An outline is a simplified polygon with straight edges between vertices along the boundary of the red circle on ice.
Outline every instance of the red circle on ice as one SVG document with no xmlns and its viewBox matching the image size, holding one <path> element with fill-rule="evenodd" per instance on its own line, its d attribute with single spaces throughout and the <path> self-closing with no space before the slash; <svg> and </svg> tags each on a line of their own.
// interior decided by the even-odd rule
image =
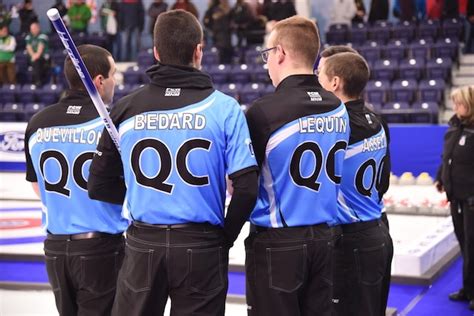
<svg viewBox="0 0 474 316">
<path fill-rule="evenodd" d="M 4 218 L 0 219 L 0 230 L 15 229 L 20 229 L 31 228 L 40 227 L 41 225 L 41 219 L 39 218 Z"/>
</svg>

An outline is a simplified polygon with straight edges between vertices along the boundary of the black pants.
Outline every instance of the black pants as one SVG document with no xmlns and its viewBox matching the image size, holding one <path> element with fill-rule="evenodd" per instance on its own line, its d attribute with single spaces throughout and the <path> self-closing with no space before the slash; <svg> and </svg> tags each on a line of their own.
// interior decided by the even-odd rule
<svg viewBox="0 0 474 316">
<path fill-rule="evenodd" d="M 384 316 L 387 303 L 389 284 L 383 282 L 390 273 L 390 268 L 393 255 L 393 243 L 386 227 L 380 220 L 350 224 L 340 226 L 343 232 L 335 246 L 334 297 L 337 315 L 342 316 L 350 315 L 371 316 Z"/>
<path fill-rule="evenodd" d="M 288 316 L 307 315 L 332 315 L 332 252 L 334 240 L 333 229 L 323 224 L 312 226 L 269 229 L 265 231 L 252 232 L 245 241 L 246 255 L 246 279 L 248 314 L 258 316 L 269 315 L 273 316 L 282 315 Z"/>
<path fill-rule="evenodd" d="M 122 235 L 111 235 L 111 237 L 77 240 L 45 240 L 44 245 L 47 273 L 55 297 L 56 305 L 60 315 L 69 316 L 79 315 L 88 316 L 94 315 L 101 316 L 110 315 L 115 294 L 117 277 L 123 258 L 124 239 Z"/>
<path fill-rule="evenodd" d="M 45 78 L 47 78 L 47 73 L 49 72 L 48 65 L 48 61 L 42 57 L 31 63 L 33 70 L 32 75 L 33 83 L 38 86 L 42 86 L 45 81 Z"/>
<path fill-rule="evenodd" d="M 466 294 L 472 299 L 474 299 L 474 197 L 464 200 L 451 200 L 451 212 L 455 234 L 459 242 L 463 259 L 463 288 Z"/>
<path fill-rule="evenodd" d="M 224 315 L 225 309 L 225 302 L 228 284 L 228 250 L 223 247 L 224 237 L 222 229 L 217 227 L 205 224 L 195 224 L 191 227 L 179 228 L 160 228 L 155 225 L 134 222 L 127 231 L 127 238 L 124 263 L 119 274 L 116 297 L 112 312 L 115 316 L 158 315 L 163 315 L 167 299 L 171 297 L 171 315 L 207 315 L 211 316 Z"/>
</svg>

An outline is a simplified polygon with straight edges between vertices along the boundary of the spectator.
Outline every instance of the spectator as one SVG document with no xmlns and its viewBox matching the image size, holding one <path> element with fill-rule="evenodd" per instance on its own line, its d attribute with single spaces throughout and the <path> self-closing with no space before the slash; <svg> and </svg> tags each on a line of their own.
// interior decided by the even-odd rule
<svg viewBox="0 0 474 316">
<path fill-rule="evenodd" d="M 242 47 L 244 39 L 246 39 L 248 26 L 254 21 L 254 17 L 252 13 L 251 9 L 247 3 L 243 0 L 237 0 L 234 6 L 231 11 L 231 24 L 232 28 L 236 34 L 238 39 L 237 46 Z"/>
<path fill-rule="evenodd" d="M 212 0 L 211 5 L 205 14 L 204 20 L 204 24 L 208 29 L 212 31 L 212 36 L 213 44 L 219 51 L 219 62 L 222 64 L 230 64 L 232 57 L 231 32 L 230 31 L 230 8 L 227 0 Z"/>
<path fill-rule="evenodd" d="M 459 2 L 455 0 L 445 0 L 444 3 L 443 7 L 443 11 L 442 16 L 444 19 L 453 18 L 459 17 Z"/>
<path fill-rule="evenodd" d="M 117 36 L 118 26 L 117 20 L 119 12 L 119 4 L 114 0 L 106 0 L 103 4 L 100 10 L 101 21 L 101 25 L 102 29 L 106 35 L 106 49 L 115 57 L 120 56 L 120 41 L 119 43 L 120 36 Z"/>
<path fill-rule="evenodd" d="M 292 0 L 269 0 L 264 3 L 263 13 L 268 19 L 268 21 L 279 21 L 297 14 Z"/>
<path fill-rule="evenodd" d="M 9 26 L 11 21 L 11 14 L 6 8 L 3 4 L 0 4 L 0 28 L 2 28 L 4 26 Z"/>
<path fill-rule="evenodd" d="M 30 26 L 33 22 L 37 22 L 38 21 L 38 17 L 36 13 L 33 9 L 33 7 L 32 0 L 25 0 L 24 3 L 21 8 L 18 12 L 20 20 L 20 33 L 23 34 L 28 34 L 30 30 Z"/>
<path fill-rule="evenodd" d="M 85 4 L 84 0 L 74 0 L 73 4 L 68 10 L 67 14 L 69 18 L 70 24 L 70 29 L 72 33 L 80 33 L 82 32 L 87 33 L 88 27 L 89 22 L 92 16 L 90 8 Z"/>
<path fill-rule="evenodd" d="M 415 0 L 415 18 L 418 20 L 424 20 L 427 14 L 426 9 L 427 3 L 426 5 L 426 0 Z"/>
<path fill-rule="evenodd" d="M 468 54 L 473 53 L 474 53 L 474 0 L 469 0 L 467 5 L 466 18 L 467 18 L 468 26 L 466 30 L 466 37 L 464 53 Z"/>
<path fill-rule="evenodd" d="M 442 163 L 438 171 L 435 185 L 439 192 L 446 192 L 447 198 L 450 202 L 451 213 L 456 237 L 459 243 L 463 260 L 463 281 L 462 288 L 458 291 L 449 295 L 449 299 L 455 301 L 469 301 L 469 309 L 474 311 L 474 159 L 474 108 L 474 86 L 466 86 L 452 91 L 451 96 L 453 103 L 454 114 L 449 123 L 449 127 L 444 138 L 444 145 L 442 157 Z"/>
<path fill-rule="evenodd" d="M 67 15 L 68 10 L 66 6 L 63 2 L 63 0 L 56 0 L 55 4 L 52 6 L 50 7 L 52 8 L 56 8 L 58 11 L 61 17 L 63 17 Z"/>
<path fill-rule="evenodd" d="M 368 20 L 372 23 L 378 20 L 386 20 L 388 19 L 389 9 L 389 1 L 387 0 L 372 0 Z"/>
<path fill-rule="evenodd" d="M 366 15 L 366 11 L 365 7 L 364 2 L 363 0 L 355 0 L 356 12 L 356 14 L 352 20 L 353 23 L 362 23 L 365 21 Z"/>
<path fill-rule="evenodd" d="M 153 37 L 154 25 L 156 21 L 156 20 L 161 13 L 166 12 L 168 5 L 162 0 L 155 0 L 154 2 L 150 4 L 150 7 L 149 7 L 147 12 L 150 19 L 149 31 L 152 37 Z"/>
<path fill-rule="evenodd" d="M 0 86 L 6 83 L 9 84 L 16 84 L 15 58 L 15 54 L 16 42 L 15 37 L 9 34 L 9 30 L 7 26 L 0 27 Z"/>
<path fill-rule="evenodd" d="M 427 0 L 426 3 L 426 7 L 427 15 L 428 19 L 431 19 L 436 20 L 441 18 L 441 16 L 443 8 L 443 0 Z"/>
<path fill-rule="evenodd" d="M 197 9 L 193 3 L 189 0 L 177 0 L 173 5 L 171 8 L 171 10 L 181 9 L 189 12 L 192 14 L 197 18 L 199 18 L 199 15 Z"/>
<path fill-rule="evenodd" d="M 141 47 L 141 34 L 144 28 L 144 22 L 145 16 L 143 4 L 141 0 L 123 0 L 120 7 L 119 29 L 121 30 L 122 42 L 126 47 L 122 47 L 122 60 L 130 61 L 136 59 L 137 53 Z"/>
<path fill-rule="evenodd" d="M 333 6 L 330 13 L 330 24 L 342 24 L 350 26 L 353 18 L 354 18 L 357 12 L 357 8 L 355 4 L 354 0 L 333 0 Z"/>
<path fill-rule="evenodd" d="M 33 22 L 30 27 L 30 32 L 26 38 L 26 47 L 30 63 L 33 69 L 33 83 L 38 86 L 42 86 L 44 82 L 45 77 L 45 73 L 47 73 L 48 68 L 49 57 L 48 36 L 42 33 L 38 22 Z"/>
</svg>

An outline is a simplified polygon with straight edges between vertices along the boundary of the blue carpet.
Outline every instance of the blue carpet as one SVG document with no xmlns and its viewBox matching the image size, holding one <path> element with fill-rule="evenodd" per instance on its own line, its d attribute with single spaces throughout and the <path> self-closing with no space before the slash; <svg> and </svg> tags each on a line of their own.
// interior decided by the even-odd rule
<svg viewBox="0 0 474 316">
<path fill-rule="evenodd" d="M 462 259 L 458 258 L 451 266 L 441 277 L 437 279 L 434 283 L 428 290 L 422 299 L 408 314 L 410 316 L 431 316 L 435 315 L 458 316 L 470 316 L 474 315 L 474 312 L 468 310 L 468 306 L 467 303 L 461 302 L 453 302 L 448 299 L 448 294 L 457 291 L 462 285 Z"/>
<path fill-rule="evenodd" d="M 448 300 L 448 294 L 459 289 L 461 285 L 462 276 L 461 272 L 462 264 L 462 260 L 458 258 L 451 266 L 441 277 L 436 280 L 431 287 L 393 284 L 391 286 L 388 306 L 397 308 L 398 312 L 406 311 L 408 316 L 473 316 L 474 313 L 468 310 L 466 303 L 462 303 L 452 302 Z M 30 262 L 8 261 L 4 260 L 0 262 L 0 282 L 30 282 L 43 283 L 48 282 L 45 267 L 43 262 Z M 238 295 L 245 295 L 245 276 L 243 272 L 229 272 L 229 294 Z M 421 299 L 414 307 L 411 311 L 406 310 L 408 305 L 419 295 L 421 295 Z"/>
<path fill-rule="evenodd" d="M 44 262 L 31 262 L 9 261 L 0 261 L 0 282 L 22 282 L 43 283 L 47 283 L 48 281 L 47 275 Z"/>
</svg>

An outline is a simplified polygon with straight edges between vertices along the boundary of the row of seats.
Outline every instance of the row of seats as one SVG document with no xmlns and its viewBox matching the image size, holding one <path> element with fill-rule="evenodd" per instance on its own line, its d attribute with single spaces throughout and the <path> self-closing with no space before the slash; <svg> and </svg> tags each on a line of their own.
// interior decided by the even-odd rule
<svg viewBox="0 0 474 316">
<path fill-rule="evenodd" d="M 60 95 L 64 89 L 62 85 L 51 84 L 45 85 L 42 87 L 38 87 L 32 84 L 20 85 L 15 85 L 3 85 L 0 89 L 0 103 L 24 103 L 22 104 L 40 102 L 38 103 L 50 104 L 54 103 L 58 100 Z"/>
<path fill-rule="evenodd" d="M 105 34 L 101 32 L 96 32 L 88 34 L 84 33 L 70 34 L 77 46 L 84 44 L 91 44 L 103 47 L 105 47 L 107 42 L 107 38 Z M 53 32 L 49 34 L 48 33 L 49 49 L 53 51 L 56 50 L 64 49 L 64 47 L 56 32 Z M 26 48 L 25 36 L 21 34 L 17 34 L 15 37 L 17 45 L 15 50 L 20 51 Z"/>
<path fill-rule="evenodd" d="M 437 123 L 439 108 L 437 104 L 433 102 L 417 102 L 412 104 L 405 102 L 391 102 L 383 104 L 372 104 L 374 110 L 384 116 L 388 123 Z M 31 102 L 26 104 L 18 103 L 10 103 L 0 104 L 0 121 L 7 122 L 20 122 L 27 121 L 36 113 L 49 104 Z M 245 93 L 232 95 L 241 100 L 244 109 L 254 100 L 247 97 Z M 258 90 L 254 88 L 253 97 L 257 98 L 265 94 L 268 90 L 262 89 Z M 236 91 L 232 91 L 228 94 L 231 94 Z"/>
<path fill-rule="evenodd" d="M 418 82 L 412 79 L 404 80 L 400 79 L 392 82 L 381 80 L 369 81 L 365 90 L 366 101 L 373 103 L 384 103 L 389 101 L 396 102 L 412 102 L 416 101 L 429 102 L 435 102 L 441 104 L 444 102 L 444 94 L 446 86 L 444 80 L 440 79 L 422 80 Z"/>
<path fill-rule="evenodd" d="M 436 20 L 428 20 L 418 23 L 410 21 L 405 21 L 397 23 L 392 23 L 388 21 L 378 21 L 373 25 L 366 23 L 357 23 L 350 26 L 342 24 L 332 24 L 326 34 L 326 41 L 331 44 L 342 44 L 347 42 L 351 42 L 361 44 L 368 40 L 372 40 L 381 43 L 386 43 L 392 39 L 404 39 L 410 41 L 416 38 L 429 38 L 434 39 L 440 37 L 459 38 L 462 36 L 464 28 L 464 20 L 455 18 L 442 21 Z"/>
<path fill-rule="evenodd" d="M 387 123 L 422 123 L 437 124 L 438 120 L 439 108 L 437 103 L 431 102 L 416 102 L 411 104 L 407 102 L 390 102 L 383 104 L 373 104 L 374 111 L 382 115 L 385 119 Z"/>
</svg>

